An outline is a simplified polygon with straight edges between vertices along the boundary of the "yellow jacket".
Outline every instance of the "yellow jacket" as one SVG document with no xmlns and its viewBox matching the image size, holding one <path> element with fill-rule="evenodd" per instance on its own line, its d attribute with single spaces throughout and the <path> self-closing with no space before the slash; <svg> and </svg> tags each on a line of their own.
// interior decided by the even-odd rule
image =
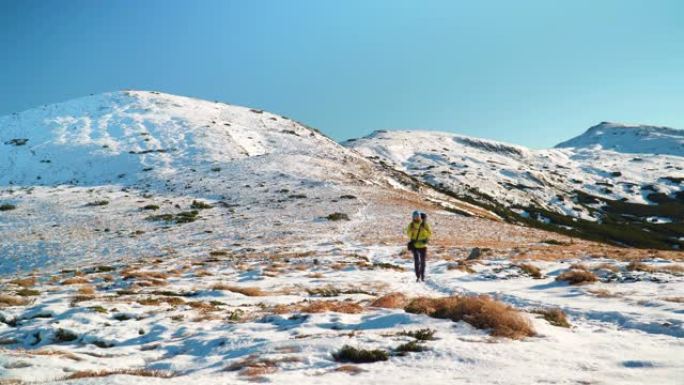
<svg viewBox="0 0 684 385">
<path fill-rule="evenodd" d="M 427 247 L 427 243 L 432 234 L 430 225 L 427 223 L 416 223 L 412 221 L 409 224 L 404 231 L 404 232 L 410 239 L 415 241 L 414 244 L 416 248 L 423 248 Z M 420 228 L 420 232 L 418 235 L 417 233 Z"/>
</svg>

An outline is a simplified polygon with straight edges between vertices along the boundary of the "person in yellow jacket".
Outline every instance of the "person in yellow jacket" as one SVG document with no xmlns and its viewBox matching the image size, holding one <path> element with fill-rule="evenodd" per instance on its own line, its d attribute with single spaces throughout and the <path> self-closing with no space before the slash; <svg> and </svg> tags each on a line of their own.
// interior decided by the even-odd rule
<svg viewBox="0 0 684 385">
<path fill-rule="evenodd" d="M 413 253 L 414 261 L 414 268 L 417 279 L 415 282 L 424 281 L 425 277 L 425 273 L 427 250 L 427 245 L 432 234 L 431 228 L 427 221 L 427 215 L 418 211 L 414 211 L 412 215 L 412 220 L 404 231 L 409 238 L 408 249 Z"/>
</svg>

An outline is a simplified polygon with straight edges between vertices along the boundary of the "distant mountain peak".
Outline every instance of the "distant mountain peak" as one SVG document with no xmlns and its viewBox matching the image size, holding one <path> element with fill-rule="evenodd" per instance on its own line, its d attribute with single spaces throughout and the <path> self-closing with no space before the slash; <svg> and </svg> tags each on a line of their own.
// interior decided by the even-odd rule
<svg viewBox="0 0 684 385">
<path fill-rule="evenodd" d="M 584 133 L 576 137 L 558 144 L 555 148 L 601 149 L 627 153 L 645 153 L 665 155 L 684 156 L 684 130 L 662 126 L 636 125 L 605 121 L 591 127 Z"/>
</svg>

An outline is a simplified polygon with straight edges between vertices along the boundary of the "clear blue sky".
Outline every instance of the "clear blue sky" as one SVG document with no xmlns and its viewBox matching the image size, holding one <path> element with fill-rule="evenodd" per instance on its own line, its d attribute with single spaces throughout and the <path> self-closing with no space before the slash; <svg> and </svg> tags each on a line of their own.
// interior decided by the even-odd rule
<svg viewBox="0 0 684 385">
<path fill-rule="evenodd" d="M 441 130 L 512 142 L 538 148 L 550 146 L 580 133 L 593 124 L 606 120 L 684 127 L 684 1 L 574 0 L 560 1 L 350 0 L 216 1 L 72 0 L 66 1 L 0 0 L 0 115 L 94 93 L 127 88 L 154 90 L 261 108 L 301 120 L 340 140 L 364 135 L 376 129 L 422 129 Z"/>
</svg>

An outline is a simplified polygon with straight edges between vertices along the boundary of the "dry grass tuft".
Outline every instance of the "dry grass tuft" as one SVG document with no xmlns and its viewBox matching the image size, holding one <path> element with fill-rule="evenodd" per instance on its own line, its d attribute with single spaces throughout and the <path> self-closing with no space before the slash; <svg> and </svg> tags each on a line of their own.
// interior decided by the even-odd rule
<svg viewBox="0 0 684 385">
<path fill-rule="evenodd" d="M 609 271 L 614 273 L 618 273 L 621 269 L 619 267 L 613 264 L 609 263 L 602 263 L 592 267 L 592 270 L 604 270 Z"/>
<path fill-rule="evenodd" d="M 574 270 L 581 270 L 588 271 L 590 270 L 588 266 L 582 263 L 575 263 L 571 265 L 570 265 L 569 269 Z"/>
<path fill-rule="evenodd" d="M 198 270 L 193 273 L 193 275 L 196 277 L 203 277 L 212 276 L 215 275 L 211 273 L 206 270 Z"/>
<path fill-rule="evenodd" d="M 652 273 L 659 272 L 671 274 L 675 275 L 679 275 L 684 274 L 684 266 L 677 264 L 672 264 L 661 266 L 651 266 L 639 261 L 631 261 L 626 267 L 627 270 L 632 271 L 636 271 Z"/>
<path fill-rule="evenodd" d="M 250 377 L 260 376 L 273 373 L 278 370 L 278 365 L 282 363 L 286 363 L 301 362 L 300 358 L 293 356 L 289 356 L 276 359 L 272 359 L 258 356 L 259 355 L 251 355 L 243 359 L 235 362 L 224 368 L 225 371 L 239 371 L 239 374 L 243 376 Z"/>
<path fill-rule="evenodd" d="M 333 370 L 333 371 L 338 372 L 343 372 L 352 375 L 356 375 L 361 373 L 365 371 L 365 370 L 355 365 L 348 364 L 346 365 L 342 365 L 334 369 Z"/>
<path fill-rule="evenodd" d="M 15 279 L 10 281 L 9 283 L 12 284 L 19 286 L 23 288 L 28 288 L 32 287 L 36 285 L 37 281 L 35 277 L 26 277 L 28 278 Z"/>
<path fill-rule="evenodd" d="M 449 263 L 447 266 L 447 270 L 457 270 L 465 272 L 471 274 L 476 272 L 471 266 L 473 262 L 464 260 L 460 260 L 456 262 L 458 263 Z"/>
<path fill-rule="evenodd" d="M 586 270 L 576 269 L 571 269 L 560 274 L 556 279 L 556 281 L 565 281 L 572 285 L 576 285 L 597 282 L 598 278 L 595 274 L 590 271 Z"/>
<path fill-rule="evenodd" d="M 363 312 L 363 307 L 356 303 L 352 302 L 330 301 L 312 301 L 302 307 L 300 311 L 304 313 L 313 313 L 334 312 L 350 314 L 357 314 Z"/>
<path fill-rule="evenodd" d="M 538 309 L 532 312 L 534 313 L 541 314 L 545 320 L 554 326 L 569 328 L 571 326 L 567 318 L 565 313 L 559 308 L 545 308 L 543 309 Z"/>
<path fill-rule="evenodd" d="M 597 297 L 602 298 L 613 298 L 621 296 L 619 295 L 621 294 L 610 292 L 609 290 L 602 288 L 594 288 L 590 289 L 585 290 L 591 294 L 592 294 Z"/>
<path fill-rule="evenodd" d="M 402 308 L 406 307 L 409 301 L 408 297 L 402 293 L 398 292 L 393 292 L 380 297 L 374 300 L 370 305 L 371 307 L 388 308 L 395 309 Z"/>
<path fill-rule="evenodd" d="M 669 302 L 678 303 L 684 303 L 684 297 L 665 297 L 661 299 Z"/>
<path fill-rule="evenodd" d="M 6 294 L 0 294 L 0 307 L 17 306 L 24 306 L 30 303 L 30 300 L 21 296 L 10 295 Z"/>
<path fill-rule="evenodd" d="M 127 269 L 121 272 L 122 277 L 126 280 L 135 279 L 145 280 L 156 279 L 167 279 L 169 276 L 169 274 L 164 272 L 146 271 L 140 271 L 133 269 Z"/>
<path fill-rule="evenodd" d="M 519 312 L 511 307 L 488 296 L 455 296 L 436 298 L 419 297 L 411 301 L 404 310 L 410 313 L 425 314 L 433 318 L 450 319 L 455 322 L 464 321 L 479 329 L 488 329 L 492 336 L 505 337 L 515 339 L 534 336 L 535 332 L 532 327 L 530 321 Z"/>
<path fill-rule="evenodd" d="M 89 285 L 85 286 L 81 286 L 78 290 L 77 292 L 82 295 L 94 295 L 95 293 L 95 289 L 93 286 Z"/>
<path fill-rule="evenodd" d="M 138 369 L 120 369 L 116 370 L 85 371 L 78 371 L 71 374 L 64 378 L 64 380 L 70 380 L 88 378 L 93 378 L 106 377 L 114 375 L 126 375 L 144 377 L 171 378 L 175 376 L 175 374 L 171 372 L 160 371 L 156 370 Z"/>
<path fill-rule="evenodd" d="M 257 287 L 241 287 L 219 283 L 212 286 L 211 289 L 214 290 L 229 291 L 245 295 L 246 296 L 264 296 L 269 294 Z"/>
<path fill-rule="evenodd" d="M 60 284 L 63 285 L 68 285 L 85 284 L 89 284 L 90 280 L 84 277 L 80 276 L 76 276 L 62 280 Z"/>
<path fill-rule="evenodd" d="M 542 278 L 542 274 L 540 269 L 532 264 L 522 263 L 523 264 L 518 264 L 517 267 L 525 273 L 535 279 L 540 279 Z"/>
</svg>

